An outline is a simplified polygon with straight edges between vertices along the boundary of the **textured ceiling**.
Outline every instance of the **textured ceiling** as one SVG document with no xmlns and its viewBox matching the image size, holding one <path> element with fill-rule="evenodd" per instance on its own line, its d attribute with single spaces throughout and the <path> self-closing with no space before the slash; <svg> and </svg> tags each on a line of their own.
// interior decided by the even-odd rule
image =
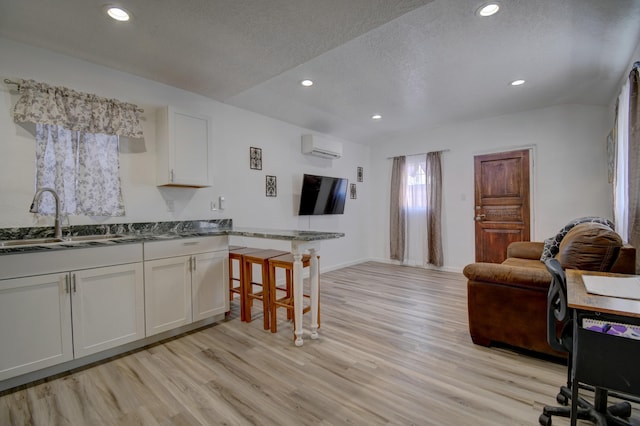
<svg viewBox="0 0 640 426">
<path fill-rule="evenodd" d="M 126 24 L 108 21 L 98 3 L 85 0 L 0 0 L 0 36 L 50 49 L 181 88 L 310 129 L 361 143 L 378 143 L 421 132 L 428 127 L 565 103 L 607 105 L 625 71 L 640 38 L 640 0 L 503 0 L 501 12 L 491 18 L 479 18 L 474 13 L 483 0 L 189 0 L 131 0 L 118 2 L 133 12 L 134 20 Z M 513 88 L 507 83 L 516 78 L 525 78 L 528 84 Z M 308 89 L 297 84 L 304 78 L 312 78 L 316 84 Z M 377 123 L 370 120 L 372 113 L 382 113 L 383 119 Z"/>
</svg>

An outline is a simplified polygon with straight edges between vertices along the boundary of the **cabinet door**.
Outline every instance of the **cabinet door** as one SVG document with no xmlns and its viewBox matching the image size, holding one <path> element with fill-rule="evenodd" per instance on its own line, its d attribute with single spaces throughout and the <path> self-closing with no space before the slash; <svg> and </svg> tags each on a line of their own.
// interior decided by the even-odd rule
<svg viewBox="0 0 640 426">
<path fill-rule="evenodd" d="M 209 160 L 210 148 L 209 139 L 210 137 L 209 120 L 205 117 L 191 115 L 175 111 L 174 118 L 170 163 L 172 162 L 173 175 L 175 183 L 199 185 L 209 185 Z"/>
<path fill-rule="evenodd" d="M 190 255 L 170 258 L 154 260 L 144 262 L 145 280 L 144 286 L 145 290 L 145 301 L 146 335 L 149 336 L 188 324 L 192 321 Z"/>
<path fill-rule="evenodd" d="M 210 117 L 177 110 L 171 107 L 166 107 L 159 110 L 157 116 L 157 140 L 156 149 L 157 161 L 158 185 L 165 186 L 181 186 L 202 187 L 211 186 L 211 173 L 210 166 L 212 159 L 212 146 L 211 123 Z"/>
<path fill-rule="evenodd" d="M 6 379 L 73 359 L 70 298 L 66 279 L 68 274 L 50 274 L 30 277 L 4 280 L 0 281 L 0 380 Z"/>
<path fill-rule="evenodd" d="M 228 282 L 228 255 L 226 251 L 223 252 L 216 252 L 193 255 L 192 289 L 193 320 L 195 321 L 211 317 L 229 311 Z"/>
<path fill-rule="evenodd" d="M 70 274 L 72 298 L 74 356 L 78 358 L 140 339 L 145 338 L 144 315 L 144 284 L 142 263 L 130 264 L 76 271 Z"/>
</svg>

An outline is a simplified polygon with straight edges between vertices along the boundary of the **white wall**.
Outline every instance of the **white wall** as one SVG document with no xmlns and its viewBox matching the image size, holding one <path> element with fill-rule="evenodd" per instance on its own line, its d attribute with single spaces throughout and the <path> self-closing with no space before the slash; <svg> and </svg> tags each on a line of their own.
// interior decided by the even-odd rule
<svg viewBox="0 0 640 426">
<path fill-rule="evenodd" d="M 322 243 L 321 266 L 324 270 L 360 261 L 368 256 L 369 205 L 371 180 L 367 179 L 369 170 L 369 147 L 343 141 L 344 153 L 342 159 L 328 160 L 303 155 L 300 151 L 300 136 L 310 131 L 289 124 L 216 102 L 192 93 L 76 59 L 0 38 L 0 78 L 31 79 L 135 103 L 145 110 L 143 126 L 146 152 L 127 152 L 127 143 L 123 143 L 120 156 L 123 193 L 127 215 L 120 218 L 70 217 L 71 224 L 82 224 L 233 218 L 235 226 L 339 231 L 346 233 L 346 238 Z M 160 188 L 155 187 L 155 110 L 167 104 L 213 117 L 215 156 L 213 187 L 200 189 Z M 51 218 L 37 219 L 27 211 L 34 192 L 34 138 L 28 127 L 12 123 L 11 110 L 17 98 L 15 86 L 0 85 L 0 228 L 41 225 L 50 226 Z M 358 199 L 347 199 L 344 215 L 313 217 L 298 217 L 296 212 L 303 173 L 344 177 L 355 183 L 357 165 L 365 168 L 365 182 L 358 184 Z M 250 146 L 263 148 L 263 170 L 249 170 L 249 150 Z M 278 197 L 265 197 L 265 175 L 277 176 Z M 223 194 L 228 202 L 225 211 L 212 212 L 209 205 Z M 251 240 L 254 245 L 261 244 L 271 247 L 286 246 L 279 242 Z M 168 200 L 174 203 L 173 211 L 168 211 Z"/>
<path fill-rule="evenodd" d="M 554 234 L 572 218 L 594 215 L 612 218 L 612 197 L 607 175 L 606 136 L 612 126 L 607 108 L 603 107 L 578 105 L 561 105 L 515 114 L 441 127 L 408 139 L 391 141 L 388 145 L 372 148 L 372 168 L 378 171 L 373 187 L 382 189 L 371 196 L 373 204 L 382 207 L 375 209 L 374 228 L 382 231 L 374 235 L 372 258 L 389 259 L 389 186 L 392 162 L 387 157 L 448 149 L 443 156 L 443 231 L 444 269 L 459 271 L 467 264 L 474 261 L 474 190 L 473 163 L 474 155 L 532 147 L 534 163 L 532 170 L 532 240 L 540 241 Z"/>
<path fill-rule="evenodd" d="M 612 124 L 608 108 L 579 105 L 565 105 L 437 128 L 413 137 L 370 148 L 344 141 L 344 157 L 335 161 L 300 154 L 300 135 L 307 130 L 230 106 L 172 87 L 100 66 L 0 38 L 0 78 L 28 78 L 135 103 L 144 109 L 145 153 L 121 153 L 121 173 L 127 216 L 123 218 L 99 218 L 71 217 L 72 224 L 232 218 L 236 226 L 327 230 L 345 232 L 348 237 L 322 243 L 321 266 L 325 270 L 371 258 L 388 260 L 388 221 L 391 156 L 449 149 L 444 155 L 443 233 L 445 269 L 460 270 L 474 258 L 473 197 L 473 155 L 525 147 L 533 147 L 533 220 L 532 239 L 541 240 L 553 234 L 572 218 L 589 215 L 611 216 L 610 186 L 607 181 L 605 138 Z M 213 187 L 204 189 L 160 188 L 155 187 L 155 109 L 167 104 L 213 116 L 216 155 Z M 33 226 L 36 219 L 27 211 L 34 191 L 34 139 L 32 134 L 11 120 L 10 111 L 17 98 L 13 88 L 0 83 L 0 227 Z M 347 200 L 344 216 L 297 217 L 296 212 L 302 173 L 345 177 L 355 183 L 357 166 L 364 167 L 364 183 L 358 183 L 358 200 Z M 250 145 L 263 148 L 263 171 L 249 170 L 248 159 Z M 264 180 L 266 174 L 278 176 L 278 198 L 264 197 Z M 235 239 L 231 242 L 286 249 L 286 244 L 269 241 Z M 228 200 L 225 212 L 212 212 L 209 206 L 220 194 Z M 167 201 L 173 201 L 174 211 L 168 212 Z M 44 218 L 38 224 L 49 225 L 51 220 Z"/>
</svg>

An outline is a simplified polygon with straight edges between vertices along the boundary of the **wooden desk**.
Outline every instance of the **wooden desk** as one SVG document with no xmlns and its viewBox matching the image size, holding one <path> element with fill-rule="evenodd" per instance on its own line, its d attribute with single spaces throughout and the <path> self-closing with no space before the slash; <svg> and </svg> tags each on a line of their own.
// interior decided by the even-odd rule
<svg viewBox="0 0 640 426">
<path fill-rule="evenodd" d="M 616 276 L 624 277 L 629 275 L 583 271 L 567 269 L 566 272 L 568 303 L 569 308 L 602 313 L 606 313 L 628 317 L 633 317 L 640 318 L 640 300 L 624 299 L 597 295 L 587 293 L 582 278 L 583 275 Z"/>
<path fill-rule="evenodd" d="M 566 270 L 567 294 L 567 305 L 572 310 L 573 326 L 572 401 L 572 413 L 576 413 L 579 382 L 585 383 L 596 387 L 594 406 L 600 413 L 607 409 L 607 392 L 612 390 L 631 395 L 640 395 L 640 371 L 635 366 L 640 358 L 640 341 L 588 330 L 582 327 L 582 319 L 588 318 L 636 325 L 640 324 L 640 300 L 626 299 L 596 295 L 587 293 L 582 277 L 584 275 L 616 276 L 620 274 L 615 274 L 570 270 Z M 572 414 L 571 425 L 576 425 L 576 418 Z"/>
</svg>

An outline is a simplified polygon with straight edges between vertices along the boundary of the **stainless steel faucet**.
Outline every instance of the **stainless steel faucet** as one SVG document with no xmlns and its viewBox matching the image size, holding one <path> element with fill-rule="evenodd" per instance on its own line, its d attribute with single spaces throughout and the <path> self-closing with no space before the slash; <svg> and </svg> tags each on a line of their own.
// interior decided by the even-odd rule
<svg viewBox="0 0 640 426">
<path fill-rule="evenodd" d="M 41 197 L 44 192 L 49 192 L 53 195 L 55 202 L 55 211 L 54 234 L 55 238 L 62 239 L 62 235 L 60 215 L 60 200 L 58 195 L 54 189 L 45 187 L 37 190 L 35 194 L 29 211 L 33 213 L 38 213 L 37 204 Z"/>
</svg>

